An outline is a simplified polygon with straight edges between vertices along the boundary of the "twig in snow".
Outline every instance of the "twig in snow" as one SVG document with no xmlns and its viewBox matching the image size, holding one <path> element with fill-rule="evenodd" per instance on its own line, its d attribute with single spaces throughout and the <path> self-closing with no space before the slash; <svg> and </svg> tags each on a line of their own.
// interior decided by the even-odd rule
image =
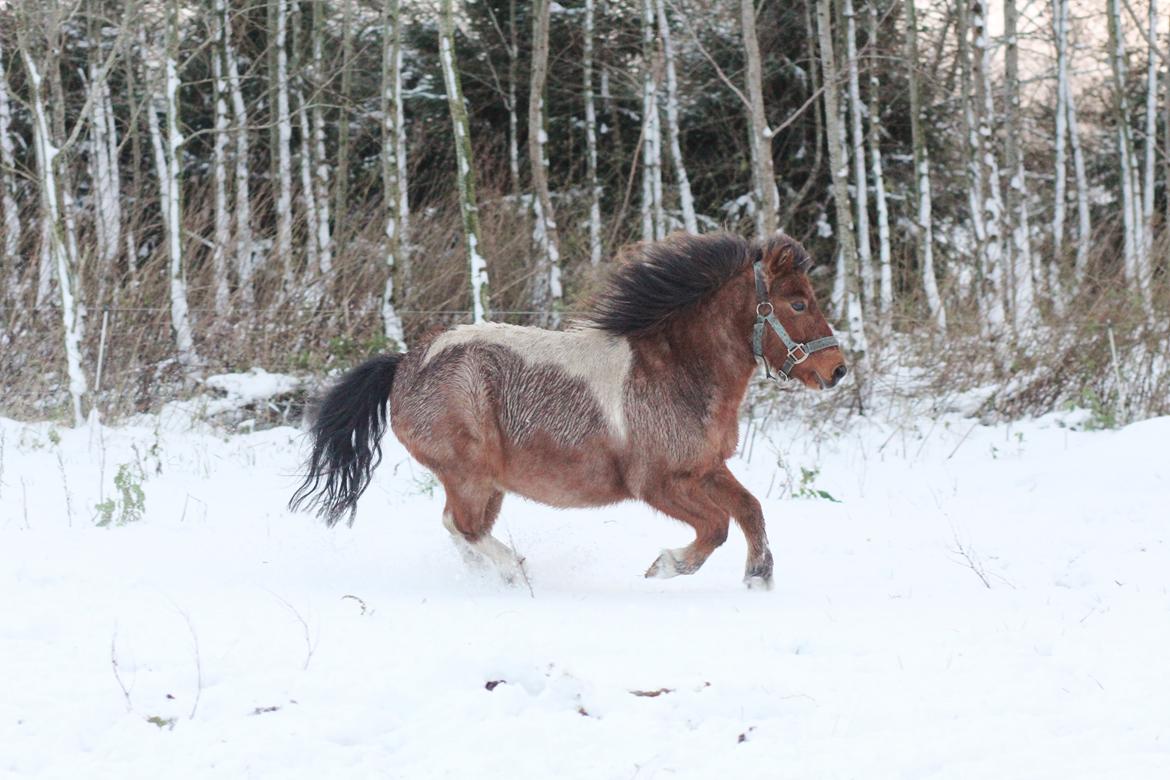
<svg viewBox="0 0 1170 780">
<path fill-rule="evenodd" d="M 200 650 L 198 638 L 189 614 L 184 610 L 175 605 L 176 609 L 185 620 L 193 641 L 194 656 L 197 676 L 197 688 L 192 708 L 189 717 L 190 721 L 194 719 L 201 696 L 203 685 Z"/>
<path fill-rule="evenodd" d="M 133 711 L 131 693 L 125 684 L 120 673 L 116 648 L 117 630 L 115 626 L 115 630 L 111 638 L 110 651 L 111 663 L 113 672 L 115 679 L 125 698 L 128 713 Z"/>
<path fill-rule="evenodd" d="M 517 551 L 510 529 L 508 529 L 509 546 L 517 560 L 517 565 L 520 570 L 521 576 L 529 592 L 531 598 L 535 598 L 534 592 L 524 564 L 524 560 Z"/>
<path fill-rule="evenodd" d="M 307 622 L 296 608 L 289 602 L 277 594 L 269 591 L 270 594 L 284 605 L 295 617 L 302 626 L 306 650 L 306 655 L 303 670 L 307 670 L 309 666 L 315 650 L 315 643 L 312 641 L 310 628 Z"/>
<path fill-rule="evenodd" d="M 946 459 L 949 460 L 955 455 L 958 450 L 966 440 L 970 434 L 979 423 L 976 420 L 963 436 L 951 452 Z"/>
<path fill-rule="evenodd" d="M 973 551 L 968 551 L 960 539 L 957 531 L 953 529 L 953 536 L 955 544 L 953 551 L 961 557 L 965 563 L 979 578 L 987 589 L 991 589 L 992 587 L 984 571 L 982 563 L 977 554 Z"/>
<path fill-rule="evenodd" d="M 67 510 L 68 526 L 72 528 L 72 513 L 71 498 L 68 486 L 65 469 L 59 448 L 56 453 L 56 458 L 60 474 L 63 482 L 64 496 Z"/>
</svg>

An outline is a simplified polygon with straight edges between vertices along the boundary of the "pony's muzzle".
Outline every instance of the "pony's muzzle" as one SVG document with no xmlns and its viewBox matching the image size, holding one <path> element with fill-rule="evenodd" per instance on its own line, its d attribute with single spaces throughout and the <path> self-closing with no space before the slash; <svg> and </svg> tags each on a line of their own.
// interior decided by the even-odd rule
<svg viewBox="0 0 1170 780">
<path fill-rule="evenodd" d="M 835 387 L 847 374 L 847 366 L 843 363 L 835 368 L 831 375 L 830 381 L 828 384 L 829 387 Z"/>
</svg>

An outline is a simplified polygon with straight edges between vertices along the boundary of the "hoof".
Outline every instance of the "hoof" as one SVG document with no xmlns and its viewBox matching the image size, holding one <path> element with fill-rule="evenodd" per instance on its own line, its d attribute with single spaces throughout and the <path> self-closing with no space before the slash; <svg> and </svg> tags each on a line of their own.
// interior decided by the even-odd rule
<svg viewBox="0 0 1170 780">
<path fill-rule="evenodd" d="M 647 569 L 644 576 L 647 578 L 671 578 L 683 573 L 681 563 L 675 556 L 672 550 L 663 549 L 656 561 Z"/>
<path fill-rule="evenodd" d="M 773 586 L 773 582 L 771 577 L 755 576 L 747 576 L 744 580 L 746 587 L 750 590 L 760 590 L 767 591 L 771 590 Z"/>
</svg>

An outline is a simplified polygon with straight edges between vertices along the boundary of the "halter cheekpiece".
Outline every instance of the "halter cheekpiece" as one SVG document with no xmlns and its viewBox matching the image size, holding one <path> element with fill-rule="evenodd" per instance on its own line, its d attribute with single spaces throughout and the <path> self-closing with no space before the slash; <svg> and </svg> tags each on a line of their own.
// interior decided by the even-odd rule
<svg viewBox="0 0 1170 780">
<path fill-rule="evenodd" d="M 833 347 L 839 347 L 839 341 L 831 335 L 805 343 L 799 343 L 792 339 L 784 327 L 775 316 L 773 304 L 768 300 L 766 283 L 764 279 L 762 260 L 757 260 L 754 264 L 755 285 L 757 294 L 756 321 L 753 330 L 752 347 L 754 356 L 763 362 L 767 378 L 778 379 L 771 372 L 769 364 L 763 352 L 763 341 L 766 325 L 770 326 L 787 348 L 787 358 L 778 372 L 778 376 L 785 381 L 790 378 L 792 369 L 797 365 L 804 362 L 814 352 Z"/>
</svg>

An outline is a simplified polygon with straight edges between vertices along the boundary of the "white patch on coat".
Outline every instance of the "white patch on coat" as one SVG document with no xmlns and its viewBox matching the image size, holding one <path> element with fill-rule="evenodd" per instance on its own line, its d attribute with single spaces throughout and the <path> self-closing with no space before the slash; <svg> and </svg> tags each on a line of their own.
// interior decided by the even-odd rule
<svg viewBox="0 0 1170 780">
<path fill-rule="evenodd" d="M 589 326 L 578 326 L 566 331 L 557 331 L 498 323 L 483 323 L 459 326 L 442 334 L 432 342 L 422 362 L 423 366 L 441 352 L 453 346 L 471 343 L 491 343 L 509 348 L 528 364 L 553 366 L 571 377 L 582 380 L 593 394 L 605 418 L 616 435 L 624 439 L 627 431 L 624 406 L 624 389 L 632 362 L 632 352 L 626 339 Z"/>
</svg>

